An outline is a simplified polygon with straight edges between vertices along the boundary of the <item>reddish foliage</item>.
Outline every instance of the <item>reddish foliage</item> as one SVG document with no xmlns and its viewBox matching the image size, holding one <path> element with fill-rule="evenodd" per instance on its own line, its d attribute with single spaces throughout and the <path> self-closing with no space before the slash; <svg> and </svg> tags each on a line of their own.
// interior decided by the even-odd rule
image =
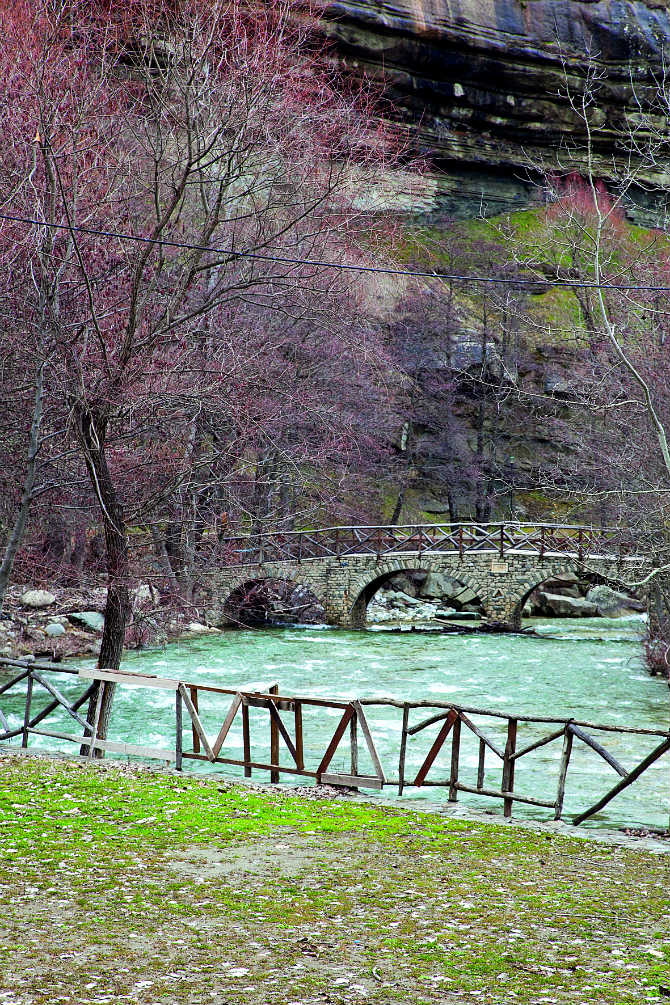
<svg viewBox="0 0 670 1005">
<path fill-rule="evenodd" d="M 4 212 L 50 223 L 51 227 L 6 221 L 0 226 L 0 262 L 6 338 L 46 364 L 50 415 L 47 430 L 63 430 L 73 454 L 61 459 L 58 474 L 79 480 L 86 469 L 91 487 L 65 497 L 86 509 L 96 499 L 105 527 L 109 576 L 126 590 L 129 571 L 125 523 L 155 527 L 174 576 L 188 593 L 199 546 L 221 510 L 239 508 L 233 519 L 272 517 L 268 496 L 287 496 L 299 513 L 323 500 L 314 474 L 327 472 L 332 488 L 372 443 L 375 371 L 385 364 L 369 328 L 353 320 L 365 305 L 365 289 L 349 275 L 276 258 L 360 261 L 375 248 L 375 220 L 357 204 L 361 180 L 382 165 L 389 137 L 370 118 L 370 96 L 339 91 L 337 74 L 309 39 L 309 31 L 289 21 L 285 4 L 126 2 L 71 1 L 60 5 L 19 3 L 0 12 L 4 43 L 0 58 L 6 154 L 0 167 L 0 198 Z M 72 225 L 198 246 L 191 248 L 120 240 L 70 229 Z M 309 471 L 307 494 L 300 472 Z"/>
</svg>

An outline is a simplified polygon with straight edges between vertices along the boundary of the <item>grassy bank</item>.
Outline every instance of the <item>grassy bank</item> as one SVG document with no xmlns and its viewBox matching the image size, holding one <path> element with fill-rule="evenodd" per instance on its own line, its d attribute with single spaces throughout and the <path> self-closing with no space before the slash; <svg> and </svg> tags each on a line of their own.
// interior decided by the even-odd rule
<svg viewBox="0 0 670 1005">
<path fill-rule="evenodd" d="M 616 1003 L 663 1002 L 670 991 L 670 856 L 509 826 L 485 824 L 345 801 L 317 800 L 150 772 L 37 759 L 0 758 L 0 1003 L 262 1003 L 373 1002 Z"/>
</svg>

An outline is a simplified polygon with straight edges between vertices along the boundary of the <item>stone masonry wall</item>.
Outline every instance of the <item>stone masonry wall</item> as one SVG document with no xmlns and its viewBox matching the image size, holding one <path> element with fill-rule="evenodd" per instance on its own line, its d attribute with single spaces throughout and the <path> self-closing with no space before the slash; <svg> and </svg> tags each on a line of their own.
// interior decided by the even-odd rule
<svg viewBox="0 0 670 1005">
<path fill-rule="evenodd" d="M 626 561 L 622 567 L 610 559 L 591 559 L 579 564 L 576 559 L 549 555 L 542 557 L 520 553 L 508 554 L 502 559 L 492 552 L 472 553 L 464 555 L 423 552 L 398 554 L 388 560 L 371 555 L 352 556 L 339 560 L 335 558 L 313 559 L 297 562 L 269 562 L 261 565 L 225 568 L 214 574 L 203 585 L 209 596 L 208 618 L 215 623 L 225 621 L 225 604 L 231 593 L 245 584 L 265 579 L 283 579 L 309 587 L 324 607 L 328 623 L 345 627 L 363 627 L 368 602 L 384 581 L 397 572 L 416 571 L 444 573 L 473 590 L 481 600 L 485 613 L 485 623 L 492 627 L 515 629 L 520 627 L 523 604 L 531 591 L 543 582 L 571 571 L 592 571 L 612 583 L 623 585 L 642 571 L 644 564 L 636 560 Z"/>
</svg>

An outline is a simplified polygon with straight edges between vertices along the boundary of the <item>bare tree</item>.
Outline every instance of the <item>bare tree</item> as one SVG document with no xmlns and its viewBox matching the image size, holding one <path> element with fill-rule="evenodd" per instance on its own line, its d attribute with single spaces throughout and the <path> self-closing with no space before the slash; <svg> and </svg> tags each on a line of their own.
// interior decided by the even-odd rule
<svg viewBox="0 0 670 1005">
<path fill-rule="evenodd" d="M 262 374 L 272 359 L 272 383 L 295 347 L 279 326 L 267 324 L 268 317 L 285 317 L 287 326 L 302 322 L 326 337 L 356 366 L 367 361 L 368 347 L 358 332 L 351 339 L 346 323 L 356 293 L 338 272 L 304 260 L 358 260 L 365 226 L 366 247 L 374 248 L 374 231 L 360 201 L 360 179 L 380 167 L 386 137 L 372 127 L 363 96 L 351 95 L 289 17 L 288 5 L 189 1 L 180 5 L 152 0 L 100 5 L 72 0 L 6 12 L 9 44 L 5 59 L 22 65 L 25 101 L 12 119 L 15 156 L 3 168 L 4 208 L 35 223 L 6 222 L 3 239 L 26 274 L 41 266 L 49 293 L 47 346 L 56 372 L 54 386 L 68 406 L 71 432 L 81 452 L 100 511 L 105 540 L 108 590 L 99 665 L 119 667 L 130 609 L 128 511 L 139 504 L 130 457 L 140 457 L 144 433 L 148 454 L 156 450 L 158 429 L 174 444 L 187 472 L 203 465 L 200 424 L 207 408 L 217 412 L 217 422 L 248 430 L 257 421 L 248 374 Z M 164 466 L 164 484 L 151 494 L 153 503 L 186 477 L 171 462 Z M 105 735 L 114 688 L 105 686 L 100 731 Z M 34 170 L 22 170 L 29 143 L 34 144 Z M 52 232 L 53 249 L 46 255 L 40 236 Z"/>
<path fill-rule="evenodd" d="M 667 535 L 670 482 L 670 453 L 668 438 L 667 354 L 664 335 L 670 315 L 667 286 L 669 260 L 663 208 L 669 195 L 663 187 L 670 142 L 667 126 L 670 96 L 665 78 L 641 81 L 632 66 L 627 106 L 631 110 L 616 124 L 619 155 L 605 165 L 598 155 L 599 116 L 598 94 L 607 84 L 607 69 L 593 54 L 582 86 L 575 91 L 567 73 L 563 97 L 582 128 L 573 145 L 558 153 L 562 170 L 536 162 L 528 166 L 544 177 L 542 224 L 530 233 L 517 234 L 507 226 L 501 232 L 517 266 L 530 278 L 563 283 L 575 303 L 574 322 L 556 334 L 573 348 L 569 421 L 562 420 L 565 450 L 553 489 L 583 509 L 587 499 L 629 527 L 637 548 L 648 553 L 655 565 L 652 575 L 629 585 L 655 589 L 658 613 L 650 630 L 670 639 L 670 592 L 665 575 L 670 567 L 670 540 Z M 658 207 L 657 228 L 631 228 L 626 217 L 643 190 Z M 530 312 L 524 322 L 529 325 L 547 326 Z M 580 176 L 573 167 L 578 160 L 587 167 Z M 657 190 L 650 188 L 649 177 L 659 178 Z"/>
</svg>

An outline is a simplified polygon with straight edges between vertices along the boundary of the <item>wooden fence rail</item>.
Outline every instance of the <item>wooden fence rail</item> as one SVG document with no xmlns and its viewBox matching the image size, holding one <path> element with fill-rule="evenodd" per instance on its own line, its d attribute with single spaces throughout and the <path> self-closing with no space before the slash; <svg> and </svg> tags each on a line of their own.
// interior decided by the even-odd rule
<svg viewBox="0 0 670 1005">
<path fill-rule="evenodd" d="M 268 771 L 273 784 L 284 774 L 308 778 L 326 785 L 381 790 L 385 785 L 396 786 L 400 796 L 408 786 L 445 788 L 452 803 L 463 792 L 502 801 L 504 816 L 511 817 L 515 802 L 550 810 L 555 820 L 562 818 L 570 763 L 576 741 L 599 758 L 618 776 L 615 784 L 571 820 L 576 825 L 597 813 L 670 750 L 670 731 L 556 718 L 536 717 L 429 700 L 405 702 L 383 697 L 357 700 L 332 699 L 280 694 L 278 684 L 261 691 L 238 690 L 202 683 L 106 669 L 75 670 L 54 665 L 0 659 L 0 664 L 20 671 L 0 687 L 0 698 L 25 685 L 25 696 L 20 723 L 12 726 L 0 708 L 0 743 L 21 736 L 21 748 L 27 748 L 30 736 L 46 736 L 79 745 L 90 759 L 96 751 L 159 759 L 182 771 L 185 759 L 241 767 L 248 778 L 254 770 Z M 102 682 L 174 692 L 174 748 L 129 743 L 98 737 L 99 702 L 89 722 L 79 711 Z M 403 711 L 397 778 L 389 778 L 382 765 L 365 710 L 386 705 Z M 517 764 L 545 745 L 562 743 L 556 780 L 533 777 L 535 791 L 553 793 L 542 798 L 519 789 L 517 782 Z M 659 742 L 644 758 L 627 770 L 601 740 L 610 735 L 656 737 Z M 254 759 L 250 708 L 267 712 L 262 736 L 269 741 L 269 760 Z M 427 731 L 434 736 L 418 770 L 407 776 L 408 745 Z M 468 734 L 475 738 L 478 751 L 476 777 L 466 780 L 461 765 L 461 743 Z M 303 719 L 306 712 L 319 714 L 320 738 L 316 754 L 307 759 Z M 73 676 L 85 686 L 75 701 L 69 701 L 46 675 L 55 672 Z M 81 729 L 75 735 L 41 725 L 59 707 Z M 215 736 L 204 727 L 203 709 L 209 722 L 216 711 L 211 702 L 213 695 L 230 699 Z M 241 725 L 241 756 L 232 756 L 223 749 L 237 719 Z M 436 762 L 450 739 L 448 776 L 436 777 Z M 546 732 L 520 746 L 520 733 L 529 726 L 546 728 Z M 500 785 L 485 785 L 487 761 L 500 771 Z M 331 766 L 336 753 L 347 758 L 348 770 L 335 771 Z M 359 767 L 362 748 L 373 770 L 362 773 Z M 38 693 L 46 694 L 47 703 L 36 712 L 35 701 Z M 334 730 L 325 717 L 334 715 L 338 720 Z M 473 716 L 487 720 L 488 725 L 474 722 Z M 499 739 L 500 727 L 504 730 L 504 747 Z M 423 714 L 417 723 L 410 720 L 417 713 Z"/>
<path fill-rule="evenodd" d="M 272 561 L 299 562 L 319 558 L 345 559 L 349 556 L 372 555 L 380 558 L 408 552 L 464 554 L 480 552 L 494 553 L 502 558 L 510 554 L 532 554 L 541 557 L 558 555 L 582 560 L 589 557 L 607 558 L 621 562 L 636 557 L 636 542 L 630 532 L 620 528 L 607 528 L 562 524 L 536 524 L 515 522 L 489 523 L 468 523 L 331 527 L 300 531 L 272 532 L 244 537 L 229 537 L 222 540 L 229 564 L 257 564 Z"/>
</svg>

